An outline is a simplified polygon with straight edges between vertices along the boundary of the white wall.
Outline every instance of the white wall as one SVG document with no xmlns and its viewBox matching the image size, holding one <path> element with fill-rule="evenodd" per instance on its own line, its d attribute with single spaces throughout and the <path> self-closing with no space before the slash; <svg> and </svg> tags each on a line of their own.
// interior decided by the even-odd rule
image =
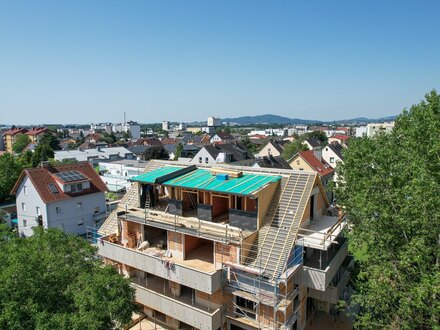
<svg viewBox="0 0 440 330">
<path fill-rule="evenodd" d="M 199 160 L 199 157 L 202 157 L 202 162 L 201 164 L 216 164 L 216 160 L 207 152 L 205 148 L 202 148 L 194 157 L 190 162 L 190 163 L 195 164 L 200 164 Z M 208 158 L 208 163 L 206 163 L 206 158 Z"/>
<path fill-rule="evenodd" d="M 99 213 L 105 212 L 106 208 L 105 199 L 105 194 L 101 192 L 74 197 L 69 199 L 51 203 L 47 205 L 48 221 L 48 228 L 57 228 L 62 229 L 66 233 L 77 235 L 82 235 L 86 233 L 86 227 L 88 226 L 95 227 L 95 221 L 93 217 L 95 211 L 95 207 L 99 207 Z M 61 207 L 61 213 L 56 213 L 56 207 Z M 82 207 L 78 208 L 76 204 L 80 202 L 82 203 Z M 79 225 L 79 221 L 83 221 L 83 225 Z"/>
<path fill-rule="evenodd" d="M 18 225 L 19 234 L 26 237 L 31 236 L 33 232 L 32 228 L 38 226 L 37 217 L 37 208 L 39 206 L 43 221 L 43 226 L 47 229 L 47 211 L 46 206 L 37 191 L 28 177 L 26 176 L 22 182 L 17 190 L 16 196 Z M 22 210 L 22 203 L 25 203 L 25 211 Z M 26 185 L 27 195 L 25 195 L 24 188 Z M 24 227 L 24 219 L 26 222 L 26 227 Z"/>
</svg>

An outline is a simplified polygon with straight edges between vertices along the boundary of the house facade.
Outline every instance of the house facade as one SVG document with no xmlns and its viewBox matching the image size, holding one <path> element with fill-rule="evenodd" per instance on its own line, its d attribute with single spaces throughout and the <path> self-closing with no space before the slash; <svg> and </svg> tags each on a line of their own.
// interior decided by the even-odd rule
<svg viewBox="0 0 440 330">
<path fill-rule="evenodd" d="M 27 133 L 27 129 L 21 128 L 14 128 L 3 132 L 4 141 L 5 149 L 8 153 L 13 153 L 13 145 L 15 144 L 17 136 Z"/>
<path fill-rule="evenodd" d="M 315 310 L 331 312 L 347 283 L 351 259 L 348 255 L 348 244 L 341 232 L 345 224 L 344 218 L 330 208 L 322 186 L 315 172 L 230 166 L 189 165 L 177 162 L 151 161 L 143 174 L 133 178 L 134 184 L 99 230 L 102 236 L 97 243 L 99 253 L 105 261 L 131 280 L 136 292 L 136 300 L 145 316 L 157 324 L 173 329 L 303 329 L 313 319 Z"/>
<path fill-rule="evenodd" d="M 98 175 L 88 163 L 80 163 L 71 165 L 65 165 L 53 167 L 47 164 L 42 167 L 27 169 L 23 170 L 11 193 L 16 194 L 18 226 L 19 234 L 25 237 L 33 235 L 32 228 L 38 226 L 46 228 L 58 228 L 69 234 L 80 235 L 86 235 L 86 227 L 99 227 L 102 223 L 106 216 L 105 193 L 106 187 Z"/>
<path fill-rule="evenodd" d="M 273 140 L 269 140 L 261 149 L 257 154 L 254 155 L 257 157 L 267 157 L 270 155 L 275 156 L 273 157 L 281 156 L 281 155 L 283 151 L 283 147 Z"/>
</svg>

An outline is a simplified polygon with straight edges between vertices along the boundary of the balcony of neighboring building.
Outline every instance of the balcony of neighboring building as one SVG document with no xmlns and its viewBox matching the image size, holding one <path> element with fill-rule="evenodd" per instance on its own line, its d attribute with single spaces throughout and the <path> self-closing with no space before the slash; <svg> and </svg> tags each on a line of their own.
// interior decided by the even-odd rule
<svg viewBox="0 0 440 330">
<path fill-rule="evenodd" d="M 138 271 L 131 277 L 132 283 L 136 290 L 136 301 L 141 304 L 166 315 L 174 319 L 199 329 L 217 329 L 221 327 L 222 323 L 222 315 L 221 306 L 211 302 L 204 304 L 200 303 L 197 299 L 195 290 L 185 286 L 176 284 L 162 278 L 149 274 L 143 273 Z"/>
<path fill-rule="evenodd" d="M 198 290 L 210 294 L 221 288 L 222 284 L 222 269 L 216 269 L 214 262 L 214 251 L 213 242 L 195 237 L 183 237 L 185 244 L 180 244 L 173 241 L 174 233 L 172 232 L 167 235 L 167 231 L 149 226 L 127 223 L 128 229 L 124 230 L 121 236 L 112 235 L 101 238 L 98 244 L 98 253 L 103 257 L 129 266 Z"/>
<path fill-rule="evenodd" d="M 305 249 L 304 263 L 303 268 L 303 279 L 308 287 L 316 290 L 325 291 L 346 257 L 348 253 L 348 242 L 344 237 L 339 237 L 335 239 L 333 244 L 326 250 L 315 249 L 310 247 Z"/>
</svg>

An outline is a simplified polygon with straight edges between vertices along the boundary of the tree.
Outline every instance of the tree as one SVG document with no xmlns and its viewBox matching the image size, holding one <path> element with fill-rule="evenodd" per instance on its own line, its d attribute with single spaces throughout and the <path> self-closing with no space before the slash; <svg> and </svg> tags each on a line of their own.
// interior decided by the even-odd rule
<svg viewBox="0 0 440 330">
<path fill-rule="evenodd" d="M 257 152 L 257 148 L 255 144 L 251 142 L 249 137 L 247 136 L 246 136 L 242 138 L 240 142 L 252 153 L 255 154 Z"/>
<path fill-rule="evenodd" d="M 0 270 L 0 329 L 108 329 L 121 328 L 130 322 L 132 313 L 135 309 L 134 300 L 134 289 L 130 286 L 129 281 L 121 276 L 111 266 L 104 266 L 101 260 L 96 258 L 94 248 L 81 238 L 65 234 L 56 229 L 43 230 L 42 227 L 34 229 L 34 236 L 25 239 L 13 236 L 5 225 L 0 225 L 0 261 L 2 266 Z"/>
<path fill-rule="evenodd" d="M 169 154 L 168 153 L 163 146 L 151 146 L 147 148 L 143 154 L 143 159 L 145 160 L 158 159 L 167 159 L 169 158 Z"/>
<path fill-rule="evenodd" d="M 282 157 L 287 160 L 291 159 L 296 153 L 303 151 L 308 150 L 307 146 L 301 142 L 303 141 L 302 139 L 298 139 L 285 145 L 285 147 L 282 154 Z"/>
<path fill-rule="evenodd" d="M 43 161 L 47 161 L 51 158 L 54 158 L 54 152 L 48 144 L 41 144 L 41 143 L 37 145 L 37 146 L 32 157 L 32 163 L 33 167 L 37 166 Z"/>
<path fill-rule="evenodd" d="M 387 135 L 383 134 L 370 138 L 353 139 L 345 153 L 344 164 L 339 164 L 337 168 L 341 183 L 338 190 L 339 202 L 348 214 L 351 225 L 350 239 L 354 255 L 363 255 L 358 261 L 359 273 L 356 279 L 356 292 L 352 301 L 362 307 L 356 321 L 358 327 L 374 329 L 429 329 L 438 328 L 440 320 L 440 164 L 438 157 L 440 151 L 440 96 L 434 91 L 426 95 L 425 100 L 405 111 L 397 118 L 393 132 Z"/>
<path fill-rule="evenodd" d="M 178 160 L 178 159 L 181 155 L 183 149 L 183 145 L 182 142 L 179 142 L 176 147 L 176 152 L 174 158 L 174 160 Z"/>
<path fill-rule="evenodd" d="M 60 150 L 59 140 L 50 132 L 45 132 L 43 136 L 41 138 L 39 142 L 39 144 L 45 144 L 49 145 L 52 150 Z"/>
<path fill-rule="evenodd" d="M 305 139 L 312 138 L 318 139 L 324 145 L 326 145 L 328 143 L 328 139 L 326 135 L 323 131 L 319 130 L 316 130 L 305 134 L 303 138 Z"/>
<path fill-rule="evenodd" d="M 31 141 L 29 137 L 25 134 L 21 134 L 16 137 L 16 140 L 12 148 L 15 153 L 21 153 L 24 149 Z"/>
<path fill-rule="evenodd" d="M 0 202 L 4 202 L 13 198 L 10 194 L 11 191 L 23 168 L 24 168 L 17 160 L 13 155 L 7 153 L 1 156 L 0 157 Z"/>
</svg>

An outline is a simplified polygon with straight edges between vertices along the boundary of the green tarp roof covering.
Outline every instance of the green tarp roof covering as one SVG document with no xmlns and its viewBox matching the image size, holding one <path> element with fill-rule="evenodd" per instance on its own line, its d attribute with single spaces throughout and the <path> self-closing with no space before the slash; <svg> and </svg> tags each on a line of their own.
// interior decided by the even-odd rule
<svg viewBox="0 0 440 330">
<path fill-rule="evenodd" d="M 166 185 L 191 189 L 195 189 L 211 191 L 222 193 L 245 195 L 249 195 L 260 189 L 265 185 L 269 183 L 276 182 L 282 178 L 279 176 L 274 176 L 251 174 L 244 174 L 238 178 L 230 178 L 227 180 L 219 180 L 216 176 L 212 175 L 210 171 L 202 169 L 198 169 L 162 183 Z"/>
<path fill-rule="evenodd" d="M 131 181 L 135 181 L 143 183 L 156 183 L 157 179 L 176 171 L 181 170 L 182 170 L 182 167 L 165 166 L 161 168 L 154 170 L 150 172 L 144 173 L 135 177 L 131 178 Z"/>
</svg>

